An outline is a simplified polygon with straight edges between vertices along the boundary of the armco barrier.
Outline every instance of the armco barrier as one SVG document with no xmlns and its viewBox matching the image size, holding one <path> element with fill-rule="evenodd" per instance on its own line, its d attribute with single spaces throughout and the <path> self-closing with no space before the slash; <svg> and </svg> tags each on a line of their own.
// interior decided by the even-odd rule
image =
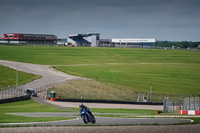
<svg viewBox="0 0 200 133">
<path fill-rule="evenodd" d="M 181 110 L 180 109 L 179 114 L 188 115 L 200 115 L 200 111 L 196 110 Z"/>
<path fill-rule="evenodd" d="M 30 99 L 30 95 L 26 95 L 22 96 L 13 98 L 4 99 L 0 100 L 0 104 L 13 102 L 22 101 Z"/>
<path fill-rule="evenodd" d="M 146 105 L 163 105 L 163 103 L 159 103 L 149 102 L 132 102 L 120 101 L 116 101 L 102 100 L 91 100 L 77 99 L 60 99 L 56 98 L 55 101 L 64 102 L 77 102 L 84 103 L 82 102 L 87 103 L 108 103 L 123 104 L 131 104 Z"/>
</svg>

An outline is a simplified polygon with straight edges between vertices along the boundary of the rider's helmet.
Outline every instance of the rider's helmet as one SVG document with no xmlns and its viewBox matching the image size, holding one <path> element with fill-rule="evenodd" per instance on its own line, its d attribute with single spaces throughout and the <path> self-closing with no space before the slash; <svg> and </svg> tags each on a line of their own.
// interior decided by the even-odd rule
<svg viewBox="0 0 200 133">
<path fill-rule="evenodd" d="M 83 107 L 83 103 L 80 103 L 79 106 L 79 108 L 82 108 Z"/>
</svg>

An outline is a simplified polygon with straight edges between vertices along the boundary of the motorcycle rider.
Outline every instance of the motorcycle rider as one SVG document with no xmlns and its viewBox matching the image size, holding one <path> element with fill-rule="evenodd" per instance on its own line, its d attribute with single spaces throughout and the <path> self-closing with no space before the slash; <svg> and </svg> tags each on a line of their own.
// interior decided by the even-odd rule
<svg viewBox="0 0 200 133">
<path fill-rule="evenodd" d="M 89 114 L 93 116 L 93 115 L 90 110 L 87 106 L 83 105 L 83 104 L 82 102 L 79 106 L 80 110 L 80 112 L 84 111 L 82 110 L 85 109 L 85 111 L 89 113 Z"/>
</svg>

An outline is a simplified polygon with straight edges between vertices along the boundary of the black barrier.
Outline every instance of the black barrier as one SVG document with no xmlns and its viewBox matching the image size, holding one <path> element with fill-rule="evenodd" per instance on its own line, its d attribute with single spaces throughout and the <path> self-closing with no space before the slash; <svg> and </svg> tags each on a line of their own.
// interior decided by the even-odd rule
<svg viewBox="0 0 200 133">
<path fill-rule="evenodd" d="M 163 103 L 148 102 L 133 102 L 119 101 L 104 100 L 90 100 L 76 99 L 60 99 L 56 98 L 56 101 L 63 102 L 73 102 L 88 103 L 107 103 L 122 104 L 130 104 L 145 105 L 163 105 Z"/>
<path fill-rule="evenodd" d="M 13 98 L 4 99 L 0 100 L 0 104 L 7 103 L 20 101 L 29 100 L 30 99 L 30 95 L 26 95 L 22 96 Z"/>
</svg>

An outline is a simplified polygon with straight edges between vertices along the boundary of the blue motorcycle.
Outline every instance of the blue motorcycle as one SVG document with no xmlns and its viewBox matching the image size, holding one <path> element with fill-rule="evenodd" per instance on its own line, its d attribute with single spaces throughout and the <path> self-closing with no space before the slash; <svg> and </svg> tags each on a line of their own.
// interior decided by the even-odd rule
<svg viewBox="0 0 200 133">
<path fill-rule="evenodd" d="M 81 111 L 80 109 L 80 114 L 82 119 L 85 124 L 86 122 L 86 124 L 90 122 L 95 123 L 96 123 L 96 120 L 92 113 L 92 110 L 86 110 L 84 107 Z"/>
</svg>

